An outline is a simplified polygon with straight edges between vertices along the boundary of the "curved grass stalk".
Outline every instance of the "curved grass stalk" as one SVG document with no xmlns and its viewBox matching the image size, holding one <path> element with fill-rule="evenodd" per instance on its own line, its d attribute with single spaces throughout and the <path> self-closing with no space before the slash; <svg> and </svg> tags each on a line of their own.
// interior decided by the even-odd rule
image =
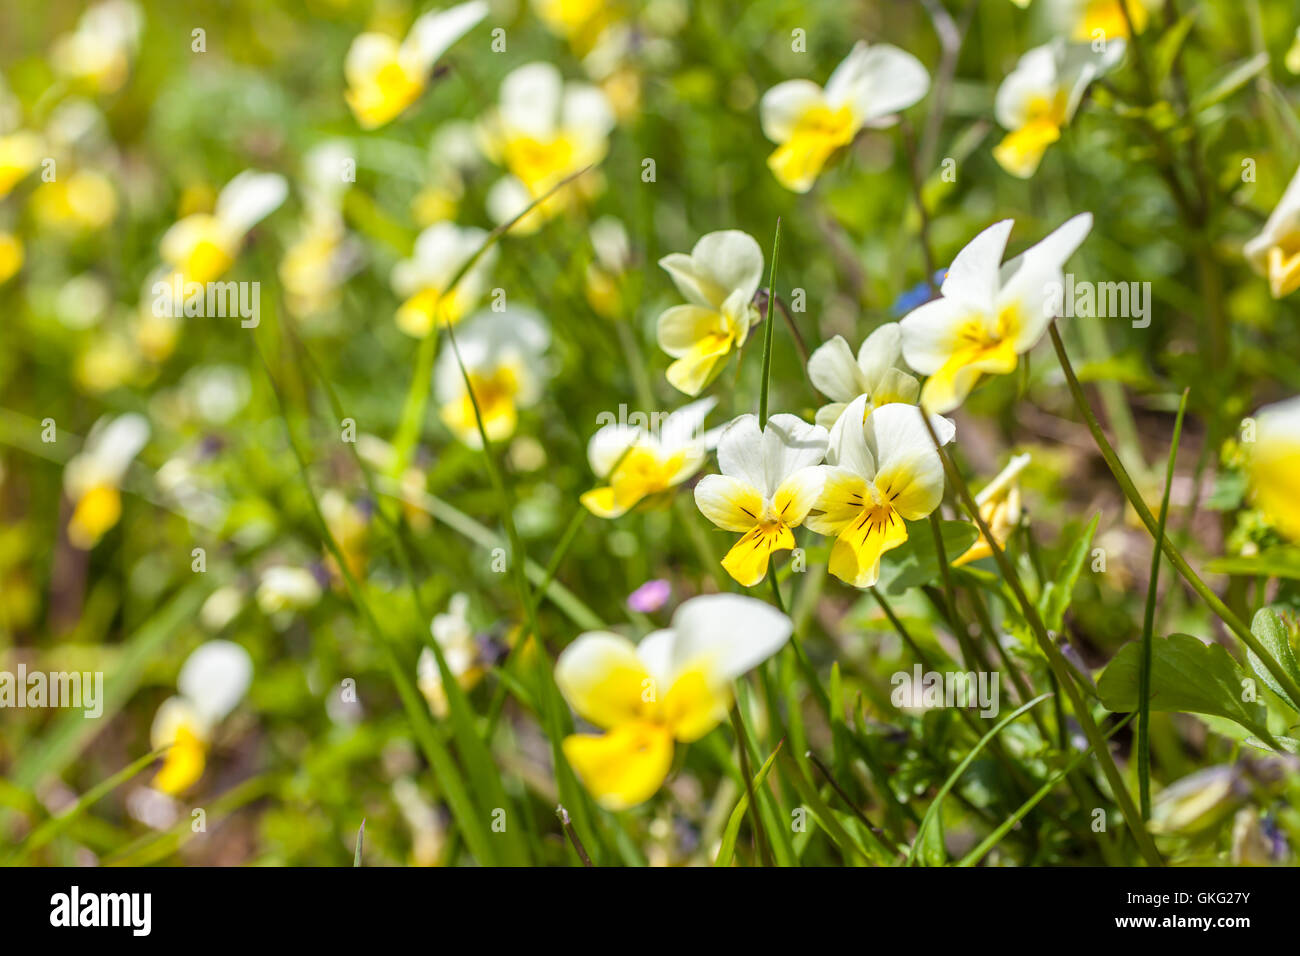
<svg viewBox="0 0 1300 956">
<path fill-rule="evenodd" d="M 1150 786 L 1150 749 L 1149 745 L 1150 693 L 1152 658 L 1152 645 L 1161 551 L 1164 538 L 1171 490 L 1189 389 L 1185 389 L 1180 400 L 1166 470 L 1166 477 L 1159 514 L 1152 557 L 1150 577 L 1145 607 L 1142 640 L 1142 654 L 1139 676 L 1137 763 L 1138 767 L 1140 807 L 1144 820 L 1149 820 L 1151 809 Z"/>
<path fill-rule="evenodd" d="M 1292 698 L 1300 701 L 1300 686 L 1260 643 L 1247 626 L 1205 583 L 1190 566 L 1174 543 L 1167 536 L 1161 540 L 1161 547 L 1170 562 L 1183 578 L 1222 621 L 1261 661 Z M 1156 536 L 1158 524 L 1106 438 L 1090 406 L 1069 360 L 1054 321 L 1048 329 L 1069 389 L 1101 454 L 1124 494 L 1150 533 Z"/>
</svg>

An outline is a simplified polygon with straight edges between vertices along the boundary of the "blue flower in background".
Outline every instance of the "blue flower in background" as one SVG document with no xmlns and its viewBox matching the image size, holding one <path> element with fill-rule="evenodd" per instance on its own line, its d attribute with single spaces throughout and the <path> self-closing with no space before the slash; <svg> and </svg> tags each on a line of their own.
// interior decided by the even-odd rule
<svg viewBox="0 0 1300 956">
<path fill-rule="evenodd" d="M 921 282 L 901 294 L 891 306 L 891 314 L 896 318 L 900 318 L 913 310 L 929 301 L 932 297 L 931 288 L 929 282 Z M 933 281 L 936 286 L 943 282 L 948 269 L 939 269 L 934 275 Z"/>
</svg>

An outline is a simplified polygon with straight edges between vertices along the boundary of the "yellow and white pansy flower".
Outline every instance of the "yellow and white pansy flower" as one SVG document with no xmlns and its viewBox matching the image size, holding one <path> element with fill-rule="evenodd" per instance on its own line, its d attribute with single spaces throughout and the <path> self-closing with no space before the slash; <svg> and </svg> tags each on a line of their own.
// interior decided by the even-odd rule
<svg viewBox="0 0 1300 956">
<path fill-rule="evenodd" d="M 604 518 L 620 517 L 645 499 L 668 491 L 692 476 L 704 464 L 708 442 L 703 430 L 704 419 L 718 401 L 711 397 L 688 404 L 661 419 L 650 421 L 649 426 L 632 421 L 606 424 L 593 435 L 588 445 L 588 457 L 591 468 L 603 484 L 583 494 L 580 501 L 593 515 Z"/>
<path fill-rule="evenodd" d="M 398 263 L 392 273 L 392 287 L 404 299 L 395 316 L 398 327 L 408 335 L 421 338 L 447 324 L 455 324 L 479 302 L 487 288 L 488 276 L 496 259 L 497 249 L 494 245 L 475 261 L 453 290 L 448 288 L 458 272 L 485 244 L 489 234 L 475 227 L 462 227 L 450 222 L 439 222 L 422 231 L 416 241 L 412 258 Z"/>
<path fill-rule="evenodd" d="M 1300 544 L 1300 396 L 1264 407 L 1256 414 L 1254 441 L 1243 446 L 1247 454 L 1247 470 L 1253 503 L 1284 536 Z"/>
<path fill-rule="evenodd" d="M 836 539 L 829 560 L 829 572 L 857 588 L 873 587 L 878 581 L 882 556 L 908 540 L 906 522 L 924 519 L 941 504 L 944 485 L 943 465 L 918 406 L 898 403 L 879 406 L 868 414 L 868 398 L 862 395 L 849 404 L 830 433 L 822 494 L 804 524 L 816 532 Z M 956 430 L 949 420 L 933 415 L 929 419 L 941 443 L 951 442 Z"/>
<path fill-rule="evenodd" d="M 999 87 L 995 101 L 996 121 L 1009 132 L 993 150 L 993 157 L 1005 171 L 1022 179 L 1034 175 L 1047 148 L 1060 139 L 1061 131 L 1072 119 L 1089 84 L 1112 67 L 1123 56 L 1124 44 L 1121 39 L 1108 44 L 1104 52 L 1095 52 L 1088 44 L 1067 45 L 1059 40 L 1026 52 Z"/>
<path fill-rule="evenodd" d="M 372 129 L 385 125 L 403 112 L 423 94 L 435 62 L 443 53 L 481 21 L 490 10 L 485 0 L 473 0 L 441 11 L 431 11 L 417 18 L 402 43 L 387 34 L 371 32 L 362 33 L 353 40 L 343 65 L 347 87 L 345 99 L 362 129 Z"/>
<path fill-rule="evenodd" d="M 612 0 L 532 0 L 531 6 L 537 15 L 551 32 L 567 41 L 576 54 L 582 56 L 589 52 L 605 29 L 616 20 L 621 11 L 616 9 L 617 3 Z"/>
<path fill-rule="evenodd" d="M 1021 511 L 1021 499 L 1019 481 L 1020 472 L 1032 461 L 1030 454 L 1022 454 L 1012 458 L 1005 468 L 974 497 L 981 518 L 989 528 L 998 547 L 1003 548 L 1020 521 Z M 964 552 L 952 561 L 952 566 L 959 566 L 991 556 L 993 550 L 981 531 L 976 541 Z"/>
<path fill-rule="evenodd" d="M 1037 244 L 1003 265 L 1001 261 L 1014 221 L 1005 219 L 987 228 L 960 251 L 952 263 L 941 286 L 941 296 L 917 308 L 901 320 L 903 355 L 909 366 L 928 377 L 921 390 L 921 405 L 932 413 L 945 413 L 959 406 L 984 374 L 1008 374 L 1016 368 L 1019 355 L 1031 350 L 1059 310 L 1064 264 L 1083 242 L 1092 226 L 1091 213 L 1076 215 Z"/>
<path fill-rule="evenodd" d="M 1112 42 L 1128 38 L 1132 32 L 1142 33 L 1150 22 L 1153 13 L 1161 4 L 1162 0 L 1052 0 L 1048 15 L 1063 33 L 1078 42 L 1098 43 L 1104 42 L 1108 45 Z M 1128 29 L 1131 17 L 1133 30 Z M 1127 6 L 1128 18 L 1123 7 Z"/>
<path fill-rule="evenodd" d="M 780 650 L 791 634 L 790 618 L 763 601 L 738 595 L 718 594 L 691 598 L 677 609 L 670 628 L 653 632 L 636 644 L 620 635 L 602 631 L 583 633 L 560 654 L 554 674 L 558 687 L 578 715 L 606 732 L 602 734 L 574 734 L 563 741 L 564 755 L 583 784 L 606 810 L 623 810 L 647 801 L 662 785 L 672 767 L 675 742 L 691 743 L 707 734 L 725 718 L 733 701 L 732 682 Z"/>
<path fill-rule="evenodd" d="M 251 228 L 281 205 L 289 192 L 287 182 L 278 174 L 246 170 L 230 181 L 218 195 L 213 213 L 195 213 L 187 216 L 169 228 L 161 240 L 161 256 L 170 267 L 181 275 L 183 282 L 205 283 L 217 279 L 232 266 L 247 234 Z"/>
<path fill-rule="evenodd" d="M 166 794 L 179 795 L 191 787 L 202 777 L 213 730 L 238 704 L 251 684 L 253 667 L 251 658 L 241 645 L 225 640 L 213 640 L 202 645 L 191 654 L 182 666 L 177 682 L 178 694 L 165 700 L 156 713 L 151 728 L 151 742 L 154 749 L 167 748 L 163 764 L 153 781 L 155 787 Z"/>
<path fill-rule="evenodd" d="M 1272 298 L 1279 299 L 1290 294 L 1300 287 L 1300 168 L 1288 185 L 1281 199 L 1268 218 L 1261 232 L 1244 245 L 1245 257 L 1255 271 L 1268 277 Z"/>
<path fill-rule="evenodd" d="M 761 431 L 755 415 L 743 415 L 732 421 L 722 433 L 717 452 L 721 474 L 704 476 L 694 489 L 695 502 L 703 515 L 719 528 L 743 534 L 720 563 L 741 586 L 752 587 L 764 579 L 773 552 L 795 548 L 793 528 L 800 526 L 821 494 L 824 477 L 821 465 L 830 435 L 824 427 L 809 424 L 791 414 L 773 415 Z"/>
<path fill-rule="evenodd" d="M 543 317 L 532 309 L 510 306 L 503 312 L 481 311 L 469 319 L 456 331 L 455 344 L 473 389 L 473 400 L 450 342 L 439 356 L 434 375 L 435 388 L 442 421 L 460 441 L 473 448 L 481 448 L 482 442 L 475 416 L 475 400 L 489 441 L 498 442 L 510 437 L 515 431 L 520 410 L 532 406 L 540 399 L 545 375 L 543 355 L 549 343 L 549 331 Z"/>
<path fill-rule="evenodd" d="M 321 585 L 311 571 L 304 568 L 285 565 L 272 565 L 262 572 L 256 594 L 256 599 L 262 611 L 269 615 L 309 608 L 318 602 L 322 593 Z"/>
<path fill-rule="evenodd" d="M 901 330 L 898 323 L 886 323 L 875 330 L 864 340 L 855 359 L 846 340 L 837 335 L 817 348 L 809 359 L 807 368 L 810 380 L 817 389 L 833 401 L 817 410 L 815 422 L 825 428 L 832 428 L 850 401 L 864 394 L 868 399 L 868 415 L 875 406 L 893 403 L 915 404 L 920 390 L 919 382 L 906 369 L 901 350 Z"/>
<path fill-rule="evenodd" d="M 61 76 L 72 81 L 86 84 L 97 93 L 108 94 L 117 91 L 125 81 L 131 61 L 137 51 L 144 18 L 138 5 L 130 0 L 106 0 L 88 8 L 81 17 L 74 31 L 58 37 L 50 49 L 50 64 Z"/>
<path fill-rule="evenodd" d="M 298 228 L 298 236 L 286 250 L 279 266 L 279 276 L 285 288 L 287 305 L 296 316 L 310 316 L 327 310 L 337 303 L 342 285 L 362 266 L 363 254 L 360 244 L 348 235 L 342 213 L 342 201 L 352 179 L 348 174 L 353 160 L 348 147 L 342 142 L 328 141 L 313 148 L 305 157 L 302 190 L 305 212 Z"/>
<path fill-rule="evenodd" d="M 667 369 L 667 381 L 687 395 L 696 396 L 717 376 L 730 353 L 744 345 L 750 328 L 761 316 L 753 301 L 762 278 L 763 254 L 755 238 L 739 230 L 726 230 L 706 234 L 697 241 L 690 254 L 674 253 L 661 258 L 658 264 L 667 271 L 687 303 L 666 309 L 657 319 L 657 338 L 660 348 L 676 360 Z"/>
<path fill-rule="evenodd" d="M 93 548 L 107 531 L 115 525 L 121 516 L 121 484 L 132 461 L 148 441 L 150 430 L 148 421 L 141 415 L 130 413 L 111 419 L 103 419 L 93 427 L 81 451 L 69 460 L 64 470 L 63 487 L 73 509 L 67 528 L 68 540 L 76 548 L 86 550 Z"/>
<path fill-rule="evenodd" d="M 452 595 L 446 612 L 434 616 L 430 629 L 432 637 L 439 645 L 448 668 L 461 687 L 467 690 L 473 687 L 483 675 L 484 668 L 478 643 L 468 619 L 469 597 L 462 593 Z M 441 718 L 448 715 L 448 701 L 441 673 L 433 650 L 426 646 L 421 652 L 417 664 L 417 684 L 434 714 Z"/>
<path fill-rule="evenodd" d="M 807 79 L 788 80 L 765 92 L 760 104 L 761 127 L 767 138 L 779 145 L 766 162 L 781 185 L 800 194 L 809 190 L 833 153 L 848 145 L 863 127 L 889 125 L 894 114 L 918 102 L 929 89 L 929 77 L 922 63 L 910 54 L 886 43 L 869 46 L 861 40 L 834 70 L 824 88 Z"/>
<path fill-rule="evenodd" d="M 502 83 L 498 108 L 484 123 L 480 136 L 487 156 L 510 173 L 492 186 L 486 199 L 487 211 L 498 224 L 509 222 L 568 177 L 604 159 L 614 121 L 613 109 L 603 91 L 589 83 L 565 82 L 557 67 L 541 62 L 523 65 L 506 76 Z M 596 183 L 587 176 L 554 194 L 522 218 L 511 230 L 520 234 L 532 233 Z"/>
</svg>

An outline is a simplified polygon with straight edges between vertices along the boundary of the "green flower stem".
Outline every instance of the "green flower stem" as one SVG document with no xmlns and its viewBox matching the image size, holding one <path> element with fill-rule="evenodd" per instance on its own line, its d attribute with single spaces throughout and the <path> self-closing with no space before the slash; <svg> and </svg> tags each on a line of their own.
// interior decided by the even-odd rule
<svg viewBox="0 0 1300 956">
<path fill-rule="evenodd" d="M 745 783 L 745 789 L 757 851 L 760 858 L 767 867 L 776 866 L 767 839 L 753 786 L 753 777 L 749 754 L 750 741 L 741 716 L 739 701 L 731 708 L 731 721 L 737 740 L 741 773 Z"/>
<path fill-rule="evenodd" d="M 1150 784 L 1150 750 L 1149 735 L 1152 646 L 1161 552 L 1164 539 L 1172 483 L 1189 391 L 1185 389 L 1180 400 L 1167 464 L 1165 483 L 1155 536 L 1148 589 L 1144 614 L 1141 664 L 1139 674 L 1138 729 L 1137 756 L 1140 804 L 1144 820 L 1149 820 L 1151 809 Z"/>
<path fill-rule="evenodd" d="M 775 276 L 779 252 L 781 221 L 778 216 L 776 224 L 769 277 L 764 333 L 764 337 L 758 418 L 760 431 L 765 428 L 768 416 L 770 371 L 771 365 L 775 306 Z"/>
<path fill-rule="evenodd" d="M 1300 686 L 1259 642 L 1247 626 L 1205 583 L 1188 564 L 1174 543 L 1166 535 L 1159 543 L 1170 562 L 1183 578 L 1235 635 L 1261 660 L 1283 689 L 1294 699 L 1300 700 Z M 1049 332 L 1069 388 L 1099 450 L 1126 497 L 1153 537 L 1157 534 L 1158 524 L 1101 429 L 1070 363 L 1058 331 L 1054 323 L 1049 326 Z"/>
<path fill-rule="evenodd" d="M 984 536 L 1006 583 L 1010 586 L 1017 601 L 1062 689 L 1069 698 L 1077 719 L 1090 743 L 1095 749 L 1114 796 L 1143 856 L 1153 866 L 1164 866 L 1163 861 L 1134 804 L 1110 752 L 1104 745 L 1104 741 L 1079 690 L 1073 682 L 1071 672 L 1062 654 L 1050 638 L 1036 607 L 1026 594 L 1015 569 L 997 542 L 980 512 L 968 487 L 941 444 L 928 415 L 922 414 L 922 420 L 930 434 L 951 483 L 968 512 Z"/>
</svg>

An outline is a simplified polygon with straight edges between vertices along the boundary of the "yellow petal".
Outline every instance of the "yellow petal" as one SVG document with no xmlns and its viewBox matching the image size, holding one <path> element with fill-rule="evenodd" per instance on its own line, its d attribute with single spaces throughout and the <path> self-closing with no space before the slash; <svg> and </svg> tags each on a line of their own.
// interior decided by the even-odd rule
<svg viewBox="0 0 1300 956">
<path fill-rule="evenodd" d="M 984 373 L 1006 374 L 1015 369 L 1017 358 L 1013 340 L 1006 339 L 984 345 L 961 349 L 953 353 L 941 368 L 927 379 L 921 391 L 921 406 L 931 413 L 942 414 L 961 405 Z"/>
<path fill-rule="evenodd" d="M 1275 245 L 1268 250 L 1267 263 L 1271 294 L 1275 299 L 1279 299 L 1300 288 L 1300 250 L 1289 252 L 1280 245 Z"/>
<path fill-rule="evenodd" d="M 595 631 L 582 634 L 562 652 L 555 667 L 555 680 L 564 697 L 577 713 L 590 723 L 608 729 L 651 719 L 658 707 L 657 694 L 662 694 L 639 657 L 636 646 L 625 638 L 608 632 Z"/>
<path fill-rule="evenodd" d="M 666 377 L 672 385 L 687 395 L 694 396 L 699 394 L 721 368 L 721 363 L 731 350 L 734 339 L 729 334 L 715 333 L 700 340 L 683 356 L 672 363 L 666 371 Z"/>
<path fill-rule="evenodd" d="M 88 489 L 76 504 L 68 526 L 68 539 L 73 546 L 83 550 L 93 548 L 105 533 L 118 522 L 121 512 L 121 502 L 119 490 L 111 485 L 101 484 Z"/>
<path fill-rule="evenodd" d="M 163 792 L 175 795 L 183 792 L 188 789 L 201 778 L 205 767 L 205 746 L 199 737 L 193 733 L 189 727 L 182 725 L 177 729 L 174 743 L 166 753 L 164 764 L 154 779 L 154 786 Z"/>
<path fill-rule="evenodd" d="M 686 744 L 704 737 L 725 718 L 733 700 L 729 682 L 716 680 L 709 674 L 698 668 L 692 668 L 679 674 L 665 698 L 662 710 L 664 722 L 676 739 Z"/>
<path fill-rule="evenodd" d="M 1250 476 L 1254 503 L 1282 533 L 1293 541 L 1300 542 L 1300 440 L 1290 439 L 1265 440 L 1261 438 L 1252 452 L 1250 459 Z"/>
<path fill-rule="evenodd" d="M 620 726 L 603 735 L 571 735 L 563 741 L 564 754 L 577 776 L 602 807 L 611 810 L 623 810 L 646 801 L 659 789 L 671 768 L 674 748 L 672 734 L 664 727 L 655 723 L 639 722 Z"/>
<path fill-rule="evenodd" d="M 1040 119 L 1028 122 L 1019 129 L 1008 133 L 993 151 L 993 156 L 1000 166 L 1009 173 L 1020 178 L 1029 178 L 1034 174 L 1048 146 L 1060 139 L 1060 127 L 1050 119 Z"/>
<path fill-rule="evenodd" d="M 831 155 L 838 149 L 851 141 L 855 132 L 854 119 L 848 105 L 834 111 L 824 106 L 818 106 L 805 112 L 797 122 L 789 140 L 774 151 L 768 158 L 768 166 L 782 186 L 795 192 L 803 193 L 809 190 Z"/>
<path fill-rule="evenodd" d="M 873 586 L 878 581 L 881 556 L 887 551 L 899 546 L 908 539 L 906 526 L 902 518 L 886 505 L 865 507 L 856 521 L 845 527 L 833 545 L 829 566 L 831 573 L 847 583 L 860 588 Z"/>
<path fill-rule="evenodd" d="M 732 547 L 720 563 L 741 586 L 751 587 L 759 583 L 766 575 L 771 554 L 775 551 L 793 549 L 795 542 L 793 535 L 789 528 L 779 523 L 755 526 Z"/>
</svg>

